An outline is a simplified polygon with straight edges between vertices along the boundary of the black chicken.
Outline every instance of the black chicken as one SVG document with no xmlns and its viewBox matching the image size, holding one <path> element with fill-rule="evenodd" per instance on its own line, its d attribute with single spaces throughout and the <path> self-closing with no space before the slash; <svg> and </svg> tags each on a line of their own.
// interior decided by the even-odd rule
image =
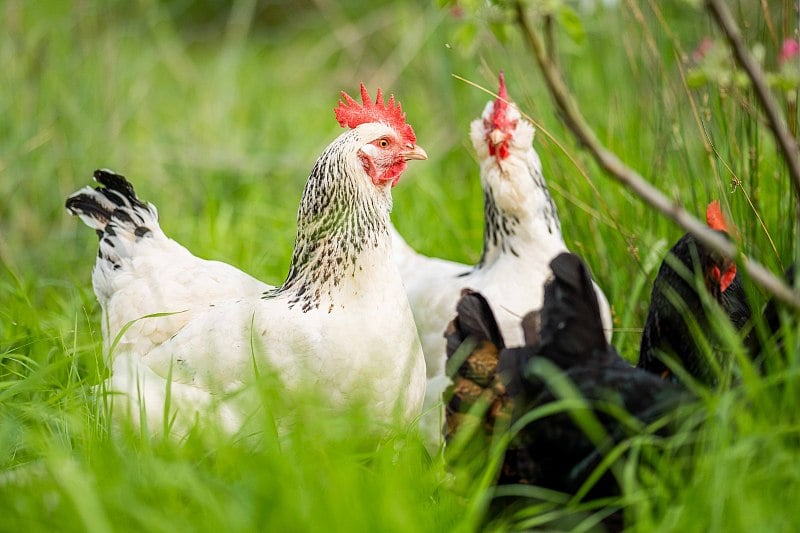
<svg viewBox="0 0 800 533">
<path fill-rule="evenodd" d="M 522 318 L 526 346 L 507 349 L 489 306 L 481 295 L 465 289 L 457 308 L 458 314 L 446 331 L 449 374 L 453 376 L 452 397 L 447 406 L 448 441 L 457 431 L 466 433 L 465 422 L 472 424 L 471 443 L 486 448 L 490 439 L 514 425 L 521 430 L 509 440 L 496 485 L 531 484 L 575 495 L 611 449 L 627 437 L 647 432 L 665 436 L 674 431 L 683 414 L 696 411 L 695 396 L 680 385 L 659 358 L 662 353 L 677 359 L 693 377 L 706 381 L 714 379 L 701 349 L 690 332 L 690 319 L 705 331 L 710 329 L 694 276 L 699 274 L 712 299 L 718 302 L 737 331 L 745 327 L 752 313 L 733 262 L 708 252 L 687 234 L 671 250 L 672 259 L 664 260 L 655 283 L 640 355 L 639 368 L 632 367 L 605 341 L 590 273 L 577 255 L 562 254 L 549 263 L 554 276 L 545 286 L 543 308 Z M 594 481 L 585 498 L 613 497 L 621 492 L 613 466 Z M 718 204 L 712 203 L 706 213 L 709 227 L 728 234 Z M 554 408 L 561 397 L 584 402 L 578 409 L 556 411 L 534 419 L 530 414 Z M 768 336 L 774 335 L 780 325 L 775 302 L 766 306 L 764 314 Z M 754 359 L 760 352 L 753 332 L 744 341 Z M 505 498 L 494 500 L 495 511 L 517 500 Z M 621 526 L 619 513 L 604 524 L 613 529 Z M 595 428 L 585 425 L 587 411 L 594 416 Z M 525 425 L 523 417 L 533 418 Z M 622 411 L 632 416 L 617 416 Z M 793 269 L 786 275 L 792 279 Z"/>
<path fill-rule="evenodd" d="M 674 245 L 661 265 L 654 283 L 650 304 L 641 341 L 638 367 L 675 382 L 677 378 L 664 361 L 668 358 L 681 365 L 685 371 L 696 379 L 708 385 L 715 384 L 719 373 L 698 343 L 692 328 L 694 322 L 699 331 L 706 333 L 714 352 L 723 351 L 712 345 L 715 341 L 706 311 L 699 293 L 695 276 L 699 275 L 703 286 L 714 301 L 718 302 L 736 330 L 742 330 L 751 318 L 751 310 L 734 262 L 707 249 L 690 234 L 686 234 Z M 729 231 L 717 201 L 707 207 L 706 220 L 711 228 L 727 236 Z"/>
<path fill-rule="evenodd" d="M 692 396 L 682 388 L 630 365 L 606 342 L 590 273 L 579 257 L 565 252 L 549 263 L 554 277 L 545 286 L 544 306 L 539 313 L 529 314 L 524 321 L 527 345 L 519 348 L 505 348 L 494 318 L 482 295 L 467 291 L 458 304 L 458 315 L 447 332 L 448 356 L 452 357 L 463 342 L 473 343 L 477 347 L 458 368 L 454 378 L 453 398 L 448 404 L 448 431 L 455 431 L 470 414 L 466 409 L 481 398 L 490 405 L 483 415 L 483 428 L 489 436 L 495 428 L 506 427 L 539 407 L 551 405 L 561 397 L 559 383 L 567 379 L 601 426 L 603 435 L 592 440 L 574 416 L 577 411 L 563 410 L 535 420 L 524 426 L 507 448 L 497 484 L 530 484 L 574 494 L 602 460 L 606 451 L 628 436 L 641 432 L 643 428 Z M 592 498 L 619 494 L 617 479 L 607 471 L 587 494 Z M 621 409 L 633 416 L 625 419 L 614 415 Z"/>
</svg>

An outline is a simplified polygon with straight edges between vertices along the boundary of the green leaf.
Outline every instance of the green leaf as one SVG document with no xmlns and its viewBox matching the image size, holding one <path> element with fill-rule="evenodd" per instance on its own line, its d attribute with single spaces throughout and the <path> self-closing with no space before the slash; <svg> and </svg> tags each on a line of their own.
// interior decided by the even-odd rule
<svg viewBox="0 0 800 533">
<path fill-rule="evenodd" d="M 575 43 L 580 44 L 584 42 L 586 34 L 585 29 L 577 12 L 568 5 L 562 4 L 559 8 L 557 14 L 557 19 L 559 23 L 564 29 L 569 36 Z"/>
<path fill-rule="evenodd" d="M 687 85 L 694 88 L 703 86 L 707 84 L 709 80 L 707 73 L 702 69 L 690 69 L 687 74 L 686 79 Z"/>
<path fill-rule="evenodd" d="M 478 28 L 473 22 L 468 22 L 461 25 L 458 30 L 454 33 L 453 37 L 454 45 L 463 50 L 467 50 L 471 48 L 476 37 Z"/>
<path fill-rule="evenodd" d="M 509 38 L 508 25 L 504 23 L 496 22 L 491 22 L 488 26 L 491 31 L 495 36 L 499 42 L 503 43 L 507 43 Z"/>
</svg>

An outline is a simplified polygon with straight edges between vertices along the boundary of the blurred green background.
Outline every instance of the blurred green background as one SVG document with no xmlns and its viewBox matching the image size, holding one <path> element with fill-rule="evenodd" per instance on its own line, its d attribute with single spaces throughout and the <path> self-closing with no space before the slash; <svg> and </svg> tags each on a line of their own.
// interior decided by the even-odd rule
<svg viewBox="0 0 800 533">
<path fill-rule="evenodd" d="M 269 1 L 4 1 L 0 8 L 0 469 L 45 463 L 42 477 L 2 478 L 0 498 L 0 529 L 47 529 L 73 522 L 78 530 L 151 529 L 290 529 L 469 530 L 478 527 L 485 494 L 453 491 L 444 467 L 386 447 L 368 458 L 320 429 L 308 428 L 280 458 L 243 451 L 225 440 L 210 454 L 206 447 L 109 438 L 85 391 L 102 376 L 99 317 L 89 278 L 97 247 L 92 232 L 63 210 L 66 196 L 90 182 L 93 169 L 109 167 L 129 177 L 141 197 L 157 205 L 165 232 L 200 256 L 229 262 L 273 284 L 280 283 L 289 267 L 299 195 L 315 159 L 340 130 L 332 114 L 341 90 L 357 94 L 359 82 L 397 96 L 430 160 L 412 164 L 394 191 L 393 221 L 412 246 L 428 254 L 471 263 L 479 259 L 483 225 L 482 195 L 468 129 L 491 96 L 475 86 L 495 91 L 498 70 L 504 69 L 511 97 L 537 125 L 536 143 L 569 247 L 585 258 L 614 308 L 615 344 L 628 359 L 635 359 L 655 268 L 681 230 L 598 171 L 561 123 L 534 62 L 511 21 L 507 2 Z M 795 203 L 787 175 L 750 90 L 743 84 L 711 20 L 694 1 L 564 2 L 527 2 L 530 10 L 552 9 L 560 64 L 582 110 L 603 141 L 655 185 L 701 217 L 709 200 L 720 199 L 741 233 L 742 248 L 777 273 L 796 256 Z M 776 530 L 798 524 L 787 514 L 800 494 L 794 388 L 755 388 L 747 402 L 735 391 L 711 401 L 726 405 L 693 464 L 706 473 L 702 482 L 678 468 L 682 491 L 655 479 L 648 504 L 634 491 L 629 503 L 643 530 Z M 782 42 L 796 34 L 794 2 L 730 2 L 746 39 L 772 77 L 775 93 L 794 128 L 797 124 L 795 64 L 779 61 Z M 321 463 L 330 477 L 317 484 Z M 698 53 L 706 37 L 717 44 Z M 735 467 L 748 456 L 748 472 Z M 757 306 L 765 297 L 751 288 Z"/>
</svg>

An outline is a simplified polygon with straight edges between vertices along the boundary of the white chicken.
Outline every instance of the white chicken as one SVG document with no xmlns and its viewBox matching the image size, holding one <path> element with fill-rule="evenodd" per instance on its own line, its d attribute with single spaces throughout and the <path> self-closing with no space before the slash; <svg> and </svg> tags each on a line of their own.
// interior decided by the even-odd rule
<svg viewBox="0 0 800 533">
<path fill-rule="evenodd" d="M 334 113 L 341 126 L 351 128 L 332 142 L 318 159 L 305 186 L 298 211 L 296 240 L 289 274 L 281 287 L 271 287 L 226 264 L 200 259 L 161 232 L 155 206 L 141 202 L 126 179 L 109 171 L 95 171 L 95 178 L 103 187 L 82 189 L 69 197 L 65 207 L 97 231 L 101 244 L 91 280 L 102 309 L 104 346 L 110 352 L 112 373 L 106 388 L 127 400 L 126 411 L 140 425 L 142 412 L 149 427 L 155 429 L 177 412 L 176 429 L 187 430 L 196 418 L 216 418 L 229 432 L 240 428 L 248 412 L 230 398 L 253 382 L 257 367 L 268 367 L 289 392 L 311 387 L 323 393 L 331 408 L 345 408 L 357 401 L 366 401 L 376 425 L 404 423 L 419 414 L 425 387 L 424 357 L 400 274 L 391 260 L 390 213 L 392 205 L 391 191 L 410 161 L 427 159 L 394 96 L 386 104 L 379 89 L 374 104 L 361 84 L 362 105 L 344 93 Z"/>
<path fill-rule="evenodd" d="M 539 157 L 532 145 L 535 130 L 508 98 L 502 71 L 499 76 L 498 98 L 487 103 L 481 118 L 471 122 L 470 137 L 480 162 L 480 174 L 484 197 L 485 222 L 483 252 L 477 265 L 471 266 L 417 254 L 392 227 L 394 259 L 402 275 L 420 335 L 425 355 L 428 382 L 424 406 L 423 429 L 430 447 L 440 441 L 443 421 L 442 394 L 451 380 L 445 375 L 446 345 L 443 332 L 452 319 L 463 288 L 469 288 L 482 294 L 488 301 L 509 347 L 522 345 L 524 340 L 520 323 L 521 317 L 543 302 L 544 283 L 550 275 L 549 263 L 558 254 L 568 251 L 563 240 L 558 214 L 545 182 Z M 595 283 L 606 338 L 611 336 L 611 315 L 608 301 Z"/>
</svg>

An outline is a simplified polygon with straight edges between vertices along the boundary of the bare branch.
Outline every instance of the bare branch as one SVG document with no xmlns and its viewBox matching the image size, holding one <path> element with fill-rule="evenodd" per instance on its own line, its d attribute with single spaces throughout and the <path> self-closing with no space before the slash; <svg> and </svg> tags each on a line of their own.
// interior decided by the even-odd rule
<svg viewBox="0 0 800 533">
<path fill-rule="evenodd" d="M 757 61 L 752 57 L 744 43 L 739 29 L 726 4 L 720 0 L 706 0 L 706 6 L 727 39 L 739 64 L 746 71 L 754 89 L 755 93 L 763 108 L 773 135 L 782 152 L 790 173 L 796 197 L 800 200 L 800 159 L 798 155 L 798 146 L 781 116 L 780 111 L 768 87 L 764 73 Z"/>
<path fill-rule="evenodd" d="M 521 2 L 516 2 L 517 22 L 528 45 L 531 49 L 543 74 L 550 93 L 561 112 L 566 124 L 580 143 L 584 145 L 592 155 L 600 167 L 650 205 L 674 221 L 685 230 L 693 234 L 702 244 L 715 251 L 730 258 L 737 258 L 738 254 L 735 245 L 694 217 L 676 202 L 669 199 L 634 170 L 627 166 L 612 152 L 603 146 L 585 120 L 579 110 L 559 71 L 546 55 L 543 43 L 538 34 L 533 31 L 526 17 L 524 7 Z M 749 274 L 752 280 L 778 299 L 800 311 L 800 296 L 756 261 L 742 254 L 739 260 Z"/>
</svg>

